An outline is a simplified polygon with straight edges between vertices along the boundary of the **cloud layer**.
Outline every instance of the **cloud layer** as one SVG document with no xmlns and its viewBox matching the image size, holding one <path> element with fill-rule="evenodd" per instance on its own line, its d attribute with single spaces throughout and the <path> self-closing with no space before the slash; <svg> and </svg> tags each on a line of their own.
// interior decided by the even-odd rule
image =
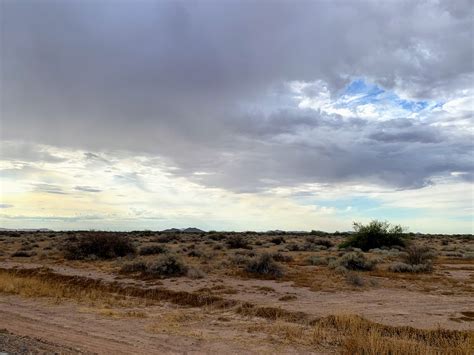
<svg viewBox="0 0 474 355">
<path fill-rule="evenodd" d="M 143 164 L 164 164 L 172 175 L 202 186 L 240 193 L 265 193 L 280 188 L 297 188 L 309 184 L 367 185 L 396 190 L 418 189 L 435 184 L 443 177 L 471 185 L 474 172 L 472 153 L 472 119 L 474 108 L 473 7 L 470 1 L 300 1 L 296 2 L 278 1 L 251 2 L 243 1 L 120 1 L 102 0 L 74 2 L 47 0 L 43 1 L 1 1 L 1 156 L 6 161 L 61 163 L 65 157 L 51 153 L 51 149 L 38 152 L 36 144 L 84 151 L 87 164 L 94 169 L 109 163 L 99 152 L 119 151 L 131 157 L 144 154 L 149 157 Z M 144 192 L 147 188 L 135 171 L 114 174 L 114 183 L 140 185 Z M 59 195 L 64 194 L 64 187 L 38 180 L 34 191 Z M 76 181 L 72 189 L 95 196 L 104 189 L 89 182 Z M 8 165 L 3 174 L 21 176 L 31 173 L 29 164 L 20 171 Z"/>
</svg>

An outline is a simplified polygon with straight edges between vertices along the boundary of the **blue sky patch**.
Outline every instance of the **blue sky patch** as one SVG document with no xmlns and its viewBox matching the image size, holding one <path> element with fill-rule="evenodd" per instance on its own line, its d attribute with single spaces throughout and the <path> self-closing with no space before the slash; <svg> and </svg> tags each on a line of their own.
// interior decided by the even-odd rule
<svg viewBox="0 0 474 355">
<path fill-rule="evenodd" d="M 423 100 L 409 100 L 400 98 L 394 91 L 386 90 L 375 84 L 368 82 L 363 79 L 356 79 L 346 86 L 335 103 L 335 107 L 340 108 L 344 108 L 356 111 L 358 107 L 365 105 L 372 105 L 378 115 L 385 119 L 404 117 L 420 113 L 425 110 L 431 110 L 440 104 L 434 102 Z"/>
</svg>

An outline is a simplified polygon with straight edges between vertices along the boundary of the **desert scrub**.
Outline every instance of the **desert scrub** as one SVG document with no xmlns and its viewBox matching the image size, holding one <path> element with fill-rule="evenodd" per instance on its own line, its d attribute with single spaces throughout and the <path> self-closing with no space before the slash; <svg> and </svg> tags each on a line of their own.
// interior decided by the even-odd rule
<svg viewBox="0 0 474 355">
<path fill-rule="evenodd" d="M 164 247 L 161 245 L 156 244 L 154 245 L 150 245 L 142 247 L 139 251 L 139 255 L 148 255 L 163 254 L 168 252 L 168 249 Z"/>
<path fill-rule="evenodd" d="M 411 265 L 406 263 L 400 262 L 395 262 L 389 266 L 388 270 L 392 272 L 405 273 L 414 273 L 431 272 L 433 268 L 431 264 L 427 264 Z"/>
<path fill-rule="evenodd" d="M 329 261 L 327 257 L 318 256 L 314 255 L 315 256 L 311 256 L 306 259 L 306 264 L 315 266 L 318 265 L 322 266 L 324 265 L 328 265 Z"/>
<path fill-rule="evenodd" d="M 309 237 L 305 240 L 309 243 L 315 245 L 323 246 L 327 248 L 330 248 L 334 246 L 334 243 L 328 239 L 315 237 Z"/>
<path fill-rule="evenodd" d="M 341 257 L 337 259 L 330 262 L 329 267 L 334 269 L 341 268 L 341 267 L 348 270 L 353 270 L 368 271 L 373 270 L 376 264 L 375 260 L 368 260 L 362 252 L 355 251 L 357 252 L 350 252 L 345 254 Z"/>
<path fill-rule="evenodd" d="M 129 237 L 119 235 L 112 233 L 102 233 L 90 233 L 84 236 L 68 238 L 62 246 L 65 258 L 70 260 L 99 259 L 108 259 L 135 254 L 136 249 Z"/>
<path fill-rule="evenodd" d="M 145 273 L 147 276 L 160 277 L 164 277 L 183 276 L 187 274 L 188 268 L 181 259 L 174 255 L 163 255 L 155 262 L 148 264 Z"/>
<path fill-rule="evenodd" d="M 425 246 L 411 245 L 413 246 L 407 247 L 405 252 L 401 254 L 402 262 L 397 262 L 389 266 L 389 271 L 396 272 L 409 272 L 416 273 L 427 272 L 431 272 L 433 268 L 433 261 L 436 256 L 433 250 Z"/>
<path fill-rule="evenodd" d="M 19 249 L 21 250 L 16 251 L 10 255 L 12 256 L 10 257 L 31 257 L 36 255 L 37 254 L 36 252 L 23 249 Z"/>
<path fill-rule="evenodd" d="M 284 254 L 280 252 L 275 252 L 277 253 L 273 253 L 272 256 L 273 260 L 280 262 L 290 262 L 294 260 L 292 256 Z"/>
<path fill-rule="evenodd" d="M 246 265 L 245 269 L 248 273 L 260 275 L 264 276 L 279 277 L 283 276 L 283 272 L 282 268 L 279 264 L 275 262 L 271 254 L 265 253 L 257 257 L 249 260 Z"/>
<path fill-rule="evenodd" d="M 139 260 L 129 263 L 127 263 L 122 266 L 120 271 L 123 273 L 139 273 L 145 276 L 158 277 L 163 277 L 182 276 L 186 274 L 188 270 L 188 268 L 179 258 L 174 255 L 163 255 L 156 261 L 147 263 L 141 260 Z"/>
<path fill-rule="evenodd" d="M 396 246 L 405 246 L 406 242 L 406 236 L 403 227 L 397 225 L 393 226 L 389 224 L 391 223 L 374 220 L 367 225 L 365 225 L 358 223 L 354 223 L 354 231 L 356 232 L 345 241 L 338 246 L 341 248 L 345 248 L 350 247 L 359 248 L 364 251 L 376 248 Z"/>
<path fill-rule="evenodd" d="M 365 285 L 365 281 L 364 280 L 361 276 L 354 272 L 347 272 L 345 275 L 346 282 L 350 285 L 358 287 L 361 287 Z"/>
<path fill-rule="evenodd" d="M 147 264 L 143 261 L 140 260 L 128 263 L 127 263 L 121 266 L 120 272 L 125 273 L 138 273 L 136 272 L 144 273 L 147 268 Z"/>
<path fill-rule="evenodd" d="M 271 242 L 276 245 L 281 245 L 279 244 L 285 243 L 285 238 L 281 236 L 277 237 L 275 237 L 271 239 Z"/>
<path fill-rule="evenodd" d="M 413 265 L 417 265 L 429 263 L 432 263 L 436 256 L 435 251 L 425 246 L 412 245 L 408 247 L 402 255 L 402 259 L 405 263 Z"/>
<path fill-rule="evenodd" d="M 231 235 L 226 241 L 226 243 L 229 249 L 252 249 L 247 239 L 240 235 Z"/>
<path fill-rule="evenodd" d="M 189 268 L 186 275 L 190 278 L 193 279 L 201 279 L 206 277 L 206 273 L 199 269 L 194 267 L 190 267 L 192 268 Z"/>
</svg>

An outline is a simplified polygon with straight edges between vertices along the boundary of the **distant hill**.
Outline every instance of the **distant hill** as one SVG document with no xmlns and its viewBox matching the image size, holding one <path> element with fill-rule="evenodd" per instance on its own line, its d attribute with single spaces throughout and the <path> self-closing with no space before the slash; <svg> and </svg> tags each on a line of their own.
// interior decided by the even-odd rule
<svg viewBox="0 0 474 355">
<path fill-rule="evenodd" d="M 189 227 L 184 229 L 181 231 L 184 233 L 204 233 L 204 231 L 200 229 L 192 227 Z"/>
<path fill-rule="evenodd" d="M 163 230 L 162 232 L 167 233 L 180 233 L 178 232 L 187 233 L 204 233 L 204 231 L 200 229 L 193 227 L 190 227 L 181 229 L 175 228 L 171 228 Z"/>
</svg>

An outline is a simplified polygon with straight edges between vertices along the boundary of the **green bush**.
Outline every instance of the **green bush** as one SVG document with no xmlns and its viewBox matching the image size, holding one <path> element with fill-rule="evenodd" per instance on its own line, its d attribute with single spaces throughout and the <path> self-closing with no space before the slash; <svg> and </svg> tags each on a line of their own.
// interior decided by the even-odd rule
<svg viewBox="0 0 474 355">
<path fill-rule="evenodd" d="M 339 245 L 340 248 L 345 248 L 350 247 L 359 248 L 364 251 L 367 251 L 371 249 L 383 247 L 400 246 L 405 246 L 406 242 L 403 227 L 396 225 L 389 225 L 391 223 L 374 220 L 367 225 L 365 225 L 358 223 L 354 223 L 354 233 L 346 241 Z"/>
</svg>

